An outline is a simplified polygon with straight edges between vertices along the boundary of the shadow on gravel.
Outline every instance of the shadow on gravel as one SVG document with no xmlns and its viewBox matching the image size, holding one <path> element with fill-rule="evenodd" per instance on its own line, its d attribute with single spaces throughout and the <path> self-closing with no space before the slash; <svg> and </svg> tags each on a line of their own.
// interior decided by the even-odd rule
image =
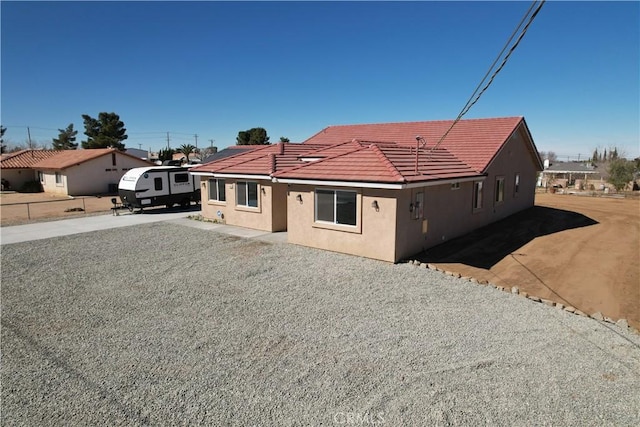
<svg viewBox="0 0 640 427">
<path fill-rule="evenodd" d="M 153 215 L 180 212 L 200 212 L 202 207 L 198 204 L 199 205 L 191 205 L 187 207 L 175 206 L 170 208 L 164 207 L 158 207 L 146 208 L 142 210 L 134 209 L 134 213 L 137 214 Z"/>
<path fill-rule="evenodd" d="M 570 211 L 539 206 L 535 206 L 529 209 L 515 214 L 507 218 L 432 248 L 414 257 L 422 262 L 433 263 L 459 263 L 488 270 L 504 258 L 537 237 L 543 236 L 567 230 L 594 225 L 598 222 L 582 214 Z"/>
</svg>

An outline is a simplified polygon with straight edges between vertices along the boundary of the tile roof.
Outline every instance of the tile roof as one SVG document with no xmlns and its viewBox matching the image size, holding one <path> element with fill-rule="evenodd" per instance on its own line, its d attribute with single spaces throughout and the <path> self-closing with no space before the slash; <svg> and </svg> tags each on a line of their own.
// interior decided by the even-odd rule
<svg viewBox="0 0 640 427">
<path fill-rule="evenodd" d="M 0 168 L 5 169 L 20 169 L 31 168 L 33 164 L 53 156 L 57 154 L 57 152 L 53 150 L 37 150 L 27 149 L 5 155 L 4 154 L 0 162 Z"/>
<path fill-rule="evenodd" d="M 457 123 L 439 147 L 446 149 L 479 173 L 485 169 L 503 144 L 520 124 L 525 122 L 522 116 L 501 118 L 475 119 L 461 120 Z M 426 147 L 433 147 L 451 126 L 453 119 L 443 121 L 432 121 L 347 125 L 329 126 L 308 139 L 303 143 L 322 144 L 329 144 L 348 141 L 355 139 L 362 141 L 391 142 L 401 145 L 416 146 L 416 137 L 420 136 L 426 140 Z"/>
<path fill-rule="evenodd" d="M 480 176 L 510 136 L 521 126 L 526 133 L 526 138 L 531 138 L 522 116 L 505 118 L 460 120 L 439 146 L 435 146 L 454 121 L 391 123 L 362 125 L 330 126 L 307 140 L 302 144 L 281 143 L 258 148 L 249 152 L 238 154 L 193 168 L 192 172 L 270 176 L 279 179 L 388 183 L 405 183 L 449 179 L 458 179 Z M 531 140 L 530 152 L 535 162 L 541 162 Z M 416 136 L 424 137 L 425 143 L 416 149 Z"/>
<path fill-rule="evenodd" d="M 62 170 L 70 167 L 111 153 L 116 152 L 123 156 L 131 157 L 145 163 L 152 164 L 137 157 L 118 150 L 113 148 L 106 148 L 104 149 L 91 149 L 63 150 L 57 151 L 54 156 L 44 159 L 32 165 L 32 168 L 37 169 L 45 169 Z"/>
<path fill-rule="evenodd" d="M 277 171 L 279 171 L 299 165 L 303 163 L 299 158 L 308 152 L 313 151 L 322 146 L 311 144 L 282 143 L 282 142 L 273 145 L 265 145 L 250 151 L 244 151 L 237 154 L 194 167 L 190 172 L 202 172 L 232 174 L 263 175 L 269 175 Z"/>
</svg>

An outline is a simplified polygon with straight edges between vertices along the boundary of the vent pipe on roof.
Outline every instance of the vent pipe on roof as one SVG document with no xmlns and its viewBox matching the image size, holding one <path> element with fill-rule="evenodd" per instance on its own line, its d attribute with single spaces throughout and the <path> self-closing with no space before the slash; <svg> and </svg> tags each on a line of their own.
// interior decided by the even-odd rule
<svg viewBox="0 0 640 427">
<path fill-rule="evenodd" d="M 423 141 L 423 145 L 426 144 L 426 140 L 422 137 L 419 135 L 415 137 L 416 141 L 416 152 L 415 157 L 416 155 L 415 162 L 415 175 L 419 174 L 419 157 L 420 141 Z"/>
<path fill-rule="evenodd" d="M 276 158 L 274 153 L 269 153 L 270 172 L 271 173 L 275 173 L 276 169 Z"/>
</svg>

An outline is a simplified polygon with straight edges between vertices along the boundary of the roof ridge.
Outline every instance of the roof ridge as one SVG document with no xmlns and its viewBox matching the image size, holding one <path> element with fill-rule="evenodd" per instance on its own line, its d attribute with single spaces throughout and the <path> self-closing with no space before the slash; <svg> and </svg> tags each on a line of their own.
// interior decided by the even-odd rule
<svg viewBox="0 0 640 427">
<path fill-rule="evenodd" d="M 358 126 L 381 125 L 415 124 L 418 123 L 450 123 L 456 120 L 454 119 L 443 119 L 439 120 L 423 120 L 409 121 L 387 122 L 381 123 L 377 122 L 350 124 L 344 124 L 330 125 L 326 127 L 308 139 L 311 139 L 315 136 L 325 131 L 329 128 L 336 127 L 349 127 Z M 494 120 L 509 119 L 522 118 L 525 116 L 500 116 L 496 117 L 487 117 L 475 118 L 461 119 L 457 122 L 482 121 Z"/>
<path fill-rule="evenodd" d="M 404 180 L 404 177 L 393 164 L 384 153 L 376 144 L 371 144 L 367 147 L 372 150 L 373 150 L 387 168 L 395 177 L 400 178 Z"/>
<path fill-rule="evenodd" d="M 278 146 L 274 144 L 266 144 L 263 146 L 246 152 L 242 152 L 231 156 L 213 161 L 202 165 L 203 167 L 207 166 L 212 165 L 217 162 L 222 162 L 230 160 L 240 156 L 245 156 L 249 157 L 250 154 L 254 154 L 258 151 L 262 151 L 273 148 Z M 219 172 L 232 167 L 236 167 L 243 164 L 259 159 L 261 157 L 251 157 L 234 164 L 223 167 L 217 172 Z"/>
</svg>

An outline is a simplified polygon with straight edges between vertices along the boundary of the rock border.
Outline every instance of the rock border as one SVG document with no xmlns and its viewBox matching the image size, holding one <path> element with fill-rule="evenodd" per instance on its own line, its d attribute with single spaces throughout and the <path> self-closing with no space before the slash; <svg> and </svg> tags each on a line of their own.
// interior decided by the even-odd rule
<svg viewBox="0 0 640 427">
<path fill-rule="evenodd" d="M 587 317 L 600 322 L 612 324 L 623 330 L 632 332 L 640 335 L 640 331 L 629 325 L 627 320 L 623 318 L 616 320 L 604 316 L 599 312 L 588 314 L 572 306 L 569 306 L 536 296 L 528 294 L 527 292 L 520 290 L 516 285 L 510 288 L 494 284 L 485 280 L 479 280 L 475 278 L 467 276 L 463 276 L 459 273 L 441 269 L 434 264 L 421 262 L 417 260 L 410 260 L 405 263 L 418 267 L 442 273 L 442 274 L 456 278 L 460 278 L 468 282 L 485 286 L 490 286 L 499 291 L 522 297 L 537 303 L 541 303 L 569 313 L 584 317 Z"/>
</svg>

